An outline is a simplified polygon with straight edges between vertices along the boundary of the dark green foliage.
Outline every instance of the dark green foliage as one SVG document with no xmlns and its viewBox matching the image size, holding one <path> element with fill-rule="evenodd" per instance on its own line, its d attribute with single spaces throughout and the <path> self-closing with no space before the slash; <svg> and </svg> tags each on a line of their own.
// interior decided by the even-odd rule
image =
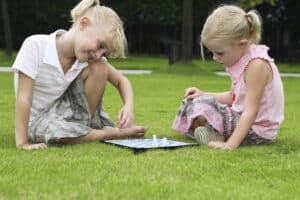
<svg viewBox="0 0 300 200">
<path fill-rule="evenodd" d="M 164 43 L 165 40 L 181 41 L 182 13 L 182 0 L 171 0 L 157 1 L 145 0 L 141 1 L 135 0 L 103 0 L 100 4 L 112 7 L 120 15 L 124 22 L 125 29 L 129 44 L 129 50 L 131 53 L 148 54 L 167 54 L 169 50 L 169 46 Z M 209 13 L 220 4 L 229 3 L 239 4 L 248 9 L 256 8 L 261 14 L 263 19 L 264 27 L 263 42 L 271 47 L 271 54 L 278 59 L 285 61 L 299 60 L 300 47 L 299 40 L 300 23 L 298 11 L 300 4 L 295 0 L 268 0 L 264 1 L 260 0 L 227 0 L 221 1 L 217 0 L 205 1 L 194 0 L 193 9 L 193 54 L 199 56 L 199 36 L 204 22 Z M 80 0 L 53 0 L 49 1 L 33 0 L 9 0 L 7 3 L 13 42 L 13 49 L 17 50 L 26 37 L 33 34 L 45 34 L 50 33 L 59 28 L 67 29 L 71 26 L 69 12 Z M 5 49 L 4 26 L 0 30 L 0 48 Z M 3 17 L 1 13 L 0 18 L 2 24 Z"/>
</svg>

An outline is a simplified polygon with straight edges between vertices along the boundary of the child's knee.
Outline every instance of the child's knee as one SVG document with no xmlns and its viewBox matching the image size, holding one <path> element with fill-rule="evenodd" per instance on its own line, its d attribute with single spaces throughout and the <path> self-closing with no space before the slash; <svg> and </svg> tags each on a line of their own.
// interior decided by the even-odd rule
<svg viewBox="0 0 300 200">
<path fill-rule="evenodd" d="M 89 64 L 88 69 L 89 67 L 88 76 L 102 76 L 100 77 L 107 76 L 108 74 L 108 64 L 105 62 L 96 62 Z"/>
<path fill-rule="evenodd" d="M 90 63 L 81 73 L 81 75 L 84 81 L 91 77 L 100 78 L 107 77 L 108 75 L 108 64 L 105 62 L 93 62 L 95 63 Z"/>
</svg>

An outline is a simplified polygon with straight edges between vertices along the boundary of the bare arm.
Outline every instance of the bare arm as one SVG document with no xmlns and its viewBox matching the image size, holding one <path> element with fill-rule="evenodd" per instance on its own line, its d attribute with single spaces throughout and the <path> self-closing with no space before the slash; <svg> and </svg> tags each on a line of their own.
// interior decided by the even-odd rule
<svg viewBox="0 0 300 200">
<path fill-rule="evenodd" d="M 133 125 L 134 121 L 134 101 L 133 90 L 131 85 L 128 79 L 110 65 L 109 66 L 108 80 L 112 83 L 112 85 L 118 89 L 124 105 L 122 109 L 120 111 L 118 115 L 118 121 L 119 127 L 123 128 L 126 127 L 130 127 Z"/>
<path fill-rule="evenodd" d="M 15 135 L 16 145 L 18 148 L 31 149 L 45 148 L 47 146 L 44 144 L 29 144 L 28 139 L 28 128 L 30 112 L 31 102 L 32 104 L 33 86 L 33 80 L 21 72 L 19 72 L 19 76 L 18 89 L 16 103 L 16 112 L 15 127 L 16 125 Z"/>
<path fill-rule="evenodd" d="M 192 88 L 187 88 L 185 91 L 185 98 L 189 99 L 193 99 L 194 98 L 203 95 L 209 95 L 214 96 L 219 103 L 231 105 L 233 102 L 232 95 L 230 91 L 223 92 L 217 93 L 204 92 L 200 90 L 195 87 L 190 87 Z"/>
<path fill-rule="evenodd" d="M 236 128 L 231 136 L 225 144 L 225 148 L 233 149 L 238 147 L 244 139 L 248 133 L 252 126 L 255 120 L 260 107 L 260 103 L 266 86 L 272 79 L 272 73 L 271 69 L 268 64 L 264 61 L 257 59 L 250 62 L 249 66 L 245 74 L 245 81 L 247 90 L 246 93 L 244 105 L 244 110 L 240 118 Z M 223 146 L 223 144 L 216 142 L 212 142 L 209 146 L 217 148 L 224 148 L 219 146 L 219 145 Z"/>
<path fill-rule="evenodd" d="M 219 103 L 231 105 L 233 102 L 232 93 L 229 91 L 225 91 L 227 92 L 213 93 L 206 93 L 204 94 L 214 96 Z"/>
</svg>

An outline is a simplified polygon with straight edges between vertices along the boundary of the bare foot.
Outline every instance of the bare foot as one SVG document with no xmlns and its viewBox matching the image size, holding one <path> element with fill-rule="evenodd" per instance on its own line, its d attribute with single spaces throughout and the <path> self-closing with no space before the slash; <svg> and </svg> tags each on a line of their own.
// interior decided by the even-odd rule
<svg viewBox="0 0 300 200">
<path fill-rule="evenodd" d="M 83 142 L 100 141 L 110 139 L 115 139 L 131 137 L 143 137 L 147 130 L 145 127 L 141 126 L 133 126 L 133 127 L 121 129 L 117 128 L 109 127 L 104 127 L 103 129 L 99 130 L 94 130 L 96 129 L 91 130 L 88 134 L 80 137 L 74 138 L 63 138 L 58 142 L 66 144 L 71 144 Z"/>
<path fill-rule="evenodd" d="M 115 136 L 113 137 L 116 138 L 133 137 L 140 137 L 144 136 L 147 130 L 145 127 L 141 126 L 133 126 L 129 128 L 121 128 L 123 129 L 109 127 L 105 127 L 103 130 L 110 132 L 116 133 L 114 134 L 110 134 Z"/>
<path fill-rule="evenodd" d="M 141 126 L 132 126 L 131 128 L 119 129 L 122 135 L 123 131 L 125 131 L 125 134 L 128 134 L 128 136 L 133 137 L 140 137 L 144 136 L 147 130 L 145 127 Z M 126 130 L 127 129 L 129 130 Z"/>
</svg>

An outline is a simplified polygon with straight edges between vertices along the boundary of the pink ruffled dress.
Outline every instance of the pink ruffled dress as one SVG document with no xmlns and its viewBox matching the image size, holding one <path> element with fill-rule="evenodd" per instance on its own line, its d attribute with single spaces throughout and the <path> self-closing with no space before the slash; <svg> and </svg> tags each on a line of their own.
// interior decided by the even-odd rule
<svg viewBox="0 0 300 200">
<path fill-rule="evenodd" d="M 244 72 L 251 60 L 259 58 L 268 62 L 272 69 L 273 75 L 273 79 L 265 88 L 263 96 L 261 100 L 260 108 L 254 123 L 250 130 L 253 131 L 260 137 L 271 141 L 275 139 L 279 128 L 284 118 L 284 100 L 283 87 L 279 72 L 273 60 L 269 57 L 268 52 L 269 48 L 264 45 L 252 45 L 247 53 L 242 56 L 235 64 L 229 67 L 226 67 L 226 70 L 230 75 L 232 82 L 233 104 L 231 105 L 220 104 L 212 96 L 201 96 L 190 101 L 186 101 L 181 105 L 173 123 L 172 128 L 183 133 L 183 134 L 192 136 L 194 134 L 189 130 L 194 119 L 199 116 L 203 116 L 207 121 L 207 125 L 211 127 L 220 134 L 226 135 L 231 134 L 234 130 L 238 121 L 239 117 L 242 113 L 244 109 L 244 103 L 246 92 L 246 85 L 244 81 Z"/>
</svg>

